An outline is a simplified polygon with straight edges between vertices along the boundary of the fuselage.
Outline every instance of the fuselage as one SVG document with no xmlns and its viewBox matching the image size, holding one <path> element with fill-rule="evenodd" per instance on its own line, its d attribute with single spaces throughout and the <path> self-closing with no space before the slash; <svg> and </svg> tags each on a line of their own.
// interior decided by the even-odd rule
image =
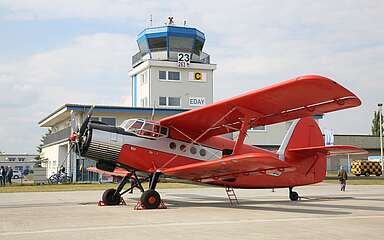
<svg viewBox="0 0 384 240">
<path fill-rule="evenodd" d="M 88 128 L 88 133 L 81 149 L 82 156 L 101 162 L 111 163 L 124 168 L 130 170 L 152 173 L 158 170 L 206 161 L 216 160 L 232 153 L 236 142 L 230 139 L 220 136 L 216 136 L 194 142 L 186 138 L 182 139 L 173 138 L 171 134 L 161 137 L 146 136 L 145 134 L 134 134 L 122 128 L 91 123 Z M 322 159 L 282 159 L 282 161 L 286 161 L 294 167 L 289 171 L 284 171 L 279 174 L 270 174 L 266 171 L 262 171 L 243 174 L 230 175 L 222 178 L 208 179 L 196 179 L 196 181 L 203 182 L 208 184 L 229 186 L 240 188 L 275 188 L 295 186 L 310 184 L 322 181 L 325 175 L 325 156 L 317 156 Z M 248 153 L 265 153 L 278 158 L 277 153 L 245 144 L 243 144 L 237 154 Z"/>
</svg>

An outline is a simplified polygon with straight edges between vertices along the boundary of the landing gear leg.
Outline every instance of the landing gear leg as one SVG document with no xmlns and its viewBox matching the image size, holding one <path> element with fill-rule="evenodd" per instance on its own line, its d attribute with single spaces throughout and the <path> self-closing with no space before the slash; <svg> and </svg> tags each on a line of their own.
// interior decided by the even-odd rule
<svg viewBox="0 0 384 240">
<path fill-rule="evenodd" d="M 293 191 L 292 192 L 293 187 L 289 187 L 289 197 L 291 201 L 297 201 L 299 198 L 299 196 L 297 192 Z"/>
<path fill-rule="evenodd" d="M 126 183 L 130 180 L 131 174 L 128 174 L 124 176 L 124 177 L 117 187 L 116 189 L 108 189 L 103 193 L 102 200 L 103 201 L 105 205 L 118 205 L 121 201 L 121 196 L 122 194 L 120 193 L 121 191 L 124 187 Z"/>
<path fill-rule="evenodd" d="M 159 178 L 161 174 L 161 172 L 155 172 L 152 176 L 150 180 L 149 188 L 148 190 L 143 192 L 141 196 L 141 202 L 145 209 L 154 209 L 158 208 L 161 202 L 161 199 L 159 194 L 155 189 L 159 180 Z"/>
<path fill-rule="evenodd" d="M 124 177 L 118 185 L 116 189 L 108 189 L 103 193 L 102 200 L 103 201 L 105 205 L 117 205 L 121 203 L 122 198 L 121 196 L 127 192 L 132 190 L 134 187 L 138 187 L 143 193 L 143 188 L 140 181 L 138 180 L 137 180 L 135 185 L 131 186 L 128 190 L 122 191 L 125 185 L 129 182 L 132 175 L 137 179 L 138 179 L 136 174 L 133 170 L 133 172 L 124 176 Z"/>
</svg>

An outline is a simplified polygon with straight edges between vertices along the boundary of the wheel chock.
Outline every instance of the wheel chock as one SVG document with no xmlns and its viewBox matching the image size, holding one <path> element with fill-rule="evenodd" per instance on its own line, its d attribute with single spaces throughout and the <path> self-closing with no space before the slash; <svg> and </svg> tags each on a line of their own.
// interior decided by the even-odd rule
<svg viewBox="0 0 384 240">
<path fill-rule="evenodd" d="M 142 203 L 141 200 L 138 200 L 138 201 L 135 207 L 134 206 L 134 210 L 147 210 Z M 156 209 L 167 209 L 167 207 L 162 199 L 161 201 L 158 208 Z"/>
<path fill-rule="evenodd" d="M 100 200 L 99 200 L 97 204 L 99 206 L 108 206 L 104 201 Z M 124 198 L 121 198 L 121 200 L 119 204 L 120 205 L 127 205 L 126 200 L 125 202 Z"/>
</svg>

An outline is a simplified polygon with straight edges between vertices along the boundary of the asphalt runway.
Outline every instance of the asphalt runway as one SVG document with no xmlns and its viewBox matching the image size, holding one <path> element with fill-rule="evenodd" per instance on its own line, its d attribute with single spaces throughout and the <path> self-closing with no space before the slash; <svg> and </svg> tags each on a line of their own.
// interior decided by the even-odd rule
<svg viewBox="0 0 384 240">
<path fill-rule="evenodd" d="M 164 189 L 158 190 L 169 208 L 153 210 L 133 210 L 140 193 L 136 192 L 132 195 L 124 195 L 129 205 L 123 206 L 99 207 L 96 203 L 100 198 L 102 191 L 32 193 L 0 193 L 0 239 L 65 239 L 69 240 L 84 239 L 194 239 L 309 239 L 384 239 L 384 186 L 349 186 L 346 192 L 339 192 L 336 184 L 320 184 L 311 186 L 299 187 L 295 189 L 302 197 L 301 201 L 291 202 L 288 198 L 288 189 L 264 190 L 236 190 L 240 204 L 234 208 L 230 208 L 223 188 Z"/>
</svg>

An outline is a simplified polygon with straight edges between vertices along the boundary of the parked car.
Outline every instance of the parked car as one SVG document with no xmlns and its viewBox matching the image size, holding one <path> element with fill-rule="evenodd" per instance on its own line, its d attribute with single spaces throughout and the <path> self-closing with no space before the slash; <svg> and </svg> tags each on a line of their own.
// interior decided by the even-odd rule
<svg viewBox="0 0 384 240">
<path fill-rule="evenodd" d="M 18 179 L 22 177 L 23 176 L 20 170 L 13 170 L 13 177 L 11 178 L 16 179 Z"/>
</svg>

